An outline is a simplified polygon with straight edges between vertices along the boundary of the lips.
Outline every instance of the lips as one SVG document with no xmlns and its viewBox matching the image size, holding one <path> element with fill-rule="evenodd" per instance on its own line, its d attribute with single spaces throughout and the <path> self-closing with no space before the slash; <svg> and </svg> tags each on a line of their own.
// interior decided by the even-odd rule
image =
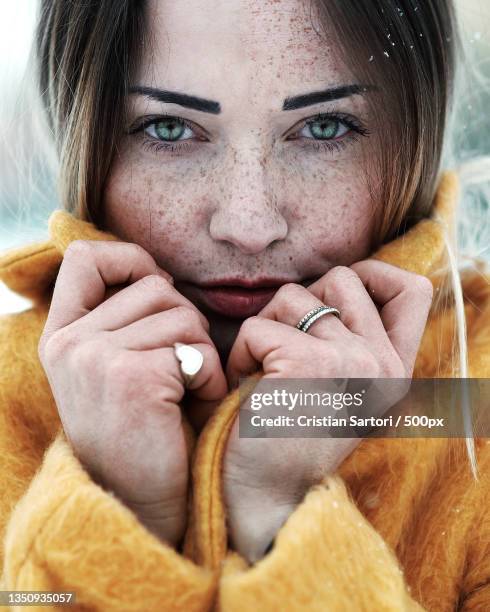
<svg viewBox="0 0 490 612">
<path fill-rule="evenodd" d="M 302 279 L 294 278 L 260 278 L 255 280 L 239 278 L 228 278 L 199 283 L 194 283 L 187 281 L 176 282 L 176 289 L 204 311 L 208 310 L 223 316 L 238 319 L 244 319 L 257 314 L 269 303 L 279 288 L 288 283 L 295 283 L 306 287 L 320 277 L 316 276 Z"/>
<path fill-rule="evenodd" d="M 188 298 L 223 316 L 244 319 L 257 314 L 269 302 L 280 287 L 289 282 L 299 282 L 286 279 L 262 279 L 255 281 L 240 279 L 222 279 L 222 280 L 199 284 L 185 283 L 186 294 Z"/>
<path fill-rule="evenodd" d="M 279 287 L 275 287 L 252 289 L 248 289 L 240 287 L 225 287 L 203 288 L 198 288 L 205 304 L 213 310 L 225 316 L 236 318 L 246 318 L 257 314 L 272 298 Z"/>
</svg>

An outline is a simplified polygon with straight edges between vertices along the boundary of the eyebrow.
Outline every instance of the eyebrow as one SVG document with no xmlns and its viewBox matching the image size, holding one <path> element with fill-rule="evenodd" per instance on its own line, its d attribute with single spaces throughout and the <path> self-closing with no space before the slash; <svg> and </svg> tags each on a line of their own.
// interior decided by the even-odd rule
<svg viewBox="0 0 490 612">
<path fill-rule="evenodd" d="M 376 89 L 374 86 L 368 86 L 353 84 L 354 85 L 341 86 L 313 92 L 307 94 L 291 97 L 287 97 L 284 101 L 283 106 L 283 110 L 292 110 L 316 104 L 318 103 L 331 101 L 355 95 L 361 95 L 366 92 Z"/>
<path fill-rule="evenodd" d="M 177 104 L 181 106 L 200 111 L 213 114 L 219 114 L 221 111 L 220 103 L 215 101 L 166 90 L 143 86 L 134 86 L 129 89 L 129 93 L 139 94 L 151 98 L 160 102 Z"/>
<path fill-rule="evenodd" d="M 173 103 L 185 107 L 203 112 L 214 114 L 221 114 L 221 106 L 219 102 L 207 99 L 171 91 L 145 86 L 131 86 L 128 93 L 142 95 L 163 103 Z M 355 95 L 361 95 L 366 92 L 377 88 L 373 86 L 363 86 L 356 84 L 343 86 L 313 92 L 292 97 L 288 97 L 284 100 L 282 110 L 287 111 L 301 108 L 313 105 L 318 103 L 331 101 Z"/>
</svg>

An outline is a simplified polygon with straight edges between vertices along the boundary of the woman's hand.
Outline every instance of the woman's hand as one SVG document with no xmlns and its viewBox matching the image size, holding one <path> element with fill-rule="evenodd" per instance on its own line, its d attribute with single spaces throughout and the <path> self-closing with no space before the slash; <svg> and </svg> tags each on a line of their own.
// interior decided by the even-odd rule
<svg viewBox="0 0 490 612">
<path fill-rule="evenodd" d="M 208 334 L 208 322 L 193 304 L 175 290 L 169 275 L 159 268 L 153 258 L 139 245 L 123 242 L 78 240 L 71 243 L 66 252 L 58 275 L 47 320 L 39 345 L 39 355 L 49 381 L 66 435 L 80 461 L 99 484 L 112 491 L 158 536 L 175 545 L 181 538 L 185 528 L 188 475 L 187 455 L 179 405 L 185 391 L 179 364 L 174 353 L 173 342 L 191 344 L 203 353 L 205 363 L 188 388 L 202 400 L 215 400 L 227 394 L 227 384 L 217 352 Z"/>
<path fill-rule="evenodd" d="M 410 378 L 432 300 L 432 284 L 428 279 L 379 261 L 365 260 L 348 267 L 335 267 L 308 288 L 294 284 L 283 285 L 260 313 L 244 322 L 232 348 L 227 365 L 227 375 L 231 386 L 236 385 L 239 377 L 262 367 L 266 378 Z M 259 558 L 278 530 L 310 487 L 327 473 L 333 471 L 362 439 L 358 438 L 261 439 L 238 438 L 238 418 L 231 431 L 224 462 L 224 491 L 228 514 L 231 539 L 236 549 L 250 560 Z M 323 304 L 336 307 L 341 313 L 341 321 L 334 315 L 323 316 L 312 325 L 306 334 L 294 327 L 307 312 Z"/>
</svg>

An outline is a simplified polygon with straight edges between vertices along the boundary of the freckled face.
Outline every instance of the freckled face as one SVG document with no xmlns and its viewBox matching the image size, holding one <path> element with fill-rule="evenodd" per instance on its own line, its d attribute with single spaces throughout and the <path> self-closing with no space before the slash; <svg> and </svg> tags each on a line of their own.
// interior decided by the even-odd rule
<svg viewBox="0 0 490 612">
<path fill-rule="evenodd" d="M 369 254 L 373 217 L 360 154 L 374 158 L 374 139 L 366 136 L 371 127 L 365 95 L 355 94 L 284 111 L 284 99 L 356 83 L 346 67 L 336 59 L 336 50 L 327 36 L 319 37 L 310 0 L 182 0 L 178 2 L 149 0 L 147 22 L 152 48 L 148 49 L 131 84 L 186 94 L 212 101 L 211 113 L 145 95 L 131 93 L 129 113 L 105 192 L 106 227 L 125 239 L 140 244 L 175 278 L 177 287 L 195 302 L 200 301 L 184 281 L 197 284 L 225 278 L 280 278 L 296 282 L 323 274 L 336 264 L 348 265 Z"/>
</svg>

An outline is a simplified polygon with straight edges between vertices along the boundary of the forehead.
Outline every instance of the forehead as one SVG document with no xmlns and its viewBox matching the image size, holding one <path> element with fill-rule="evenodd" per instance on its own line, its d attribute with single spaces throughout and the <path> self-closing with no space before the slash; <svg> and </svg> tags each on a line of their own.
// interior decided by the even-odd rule
<svg viewBox="0 0 490 612">
<path fill-rule="evenodd" d="M 280 104 L 285 96 L 347 82 L 350 76 L 345 66 L 338 60 L 334 43 L 319 23 L 313 0 L 151 0 L 148 4 L 147 29 L 152 44 L 143 57 L 136 79 L 140 85 L 161 86 L 219 100 L 225 112 L 227 100 L 235 96 L 273 100 Z"/>
</svg>

